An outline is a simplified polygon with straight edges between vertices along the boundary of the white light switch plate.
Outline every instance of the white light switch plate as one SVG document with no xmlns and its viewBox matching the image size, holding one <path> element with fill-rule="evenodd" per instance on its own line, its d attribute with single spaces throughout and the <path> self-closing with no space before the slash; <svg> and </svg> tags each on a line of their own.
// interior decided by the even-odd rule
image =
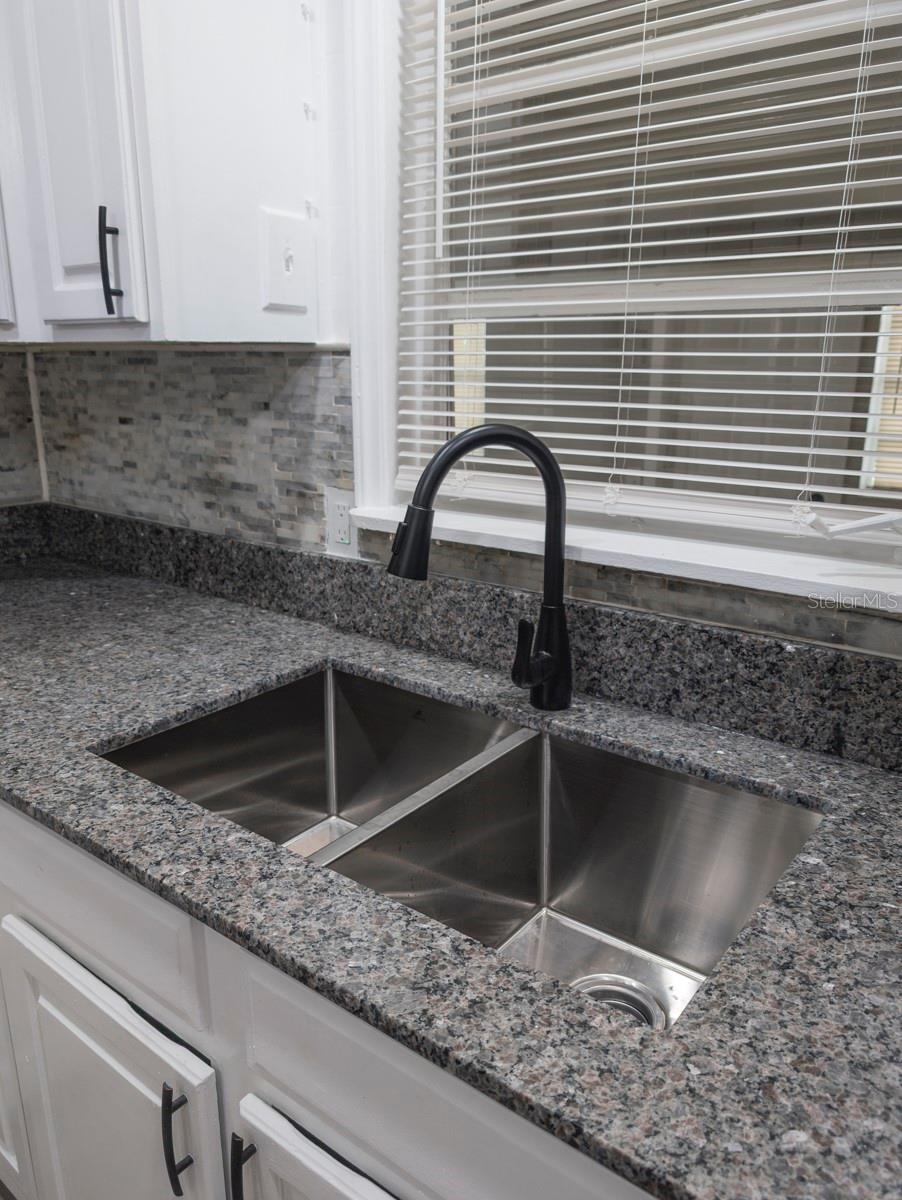
<svg viewBox="0 0 902 1200">
<path fill-rule="evenodd" d="M 310 336 L 299 336 L 299 340 L 316 341 L 317 302 L 317 286 L 315 220 L 305 215 L 260 208 L 263 291 L 263 309 L 294 312 L 306 317 L 305 325 L 310 330 Z"/>
</svg>

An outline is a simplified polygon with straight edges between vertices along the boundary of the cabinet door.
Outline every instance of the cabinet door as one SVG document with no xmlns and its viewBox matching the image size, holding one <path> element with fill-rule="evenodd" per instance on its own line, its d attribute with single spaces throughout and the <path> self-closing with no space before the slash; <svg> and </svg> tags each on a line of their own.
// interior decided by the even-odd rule
<svg viewBox="0 0 902 1200">
<path fill-rule="evenodd" d="M 3 991 L 0 985 L 0 1182 L 20 1200 L 32 1200 L 34 1190 L 17 1075 L 13 1055 Z"/>
<path fill-rule="evenodd" d="M 125 19 L 125 0 L 5 0 L 5 15 L 14 58 L 25 155 L 32 245 L 38 281 L 39 316 L 46 322 L 95 321 L 123 318 L 146 320 L 146 295 Z M 107 224 L 119 229 L 118 235 L 106 237 L 111 287 L 123 289 L 123 296 L 114 300 L 114 317 L 107 315 L 102 286 L 98 217 L 100 205 L 107 206 Z"/>
<path fill-rule="evenodd" d="M 253 1145 L 256 1149 L 243 1168 L 245 1199 L 252 1200 L 393 1200 L 389 1193 L 305 1136 L 288 1120 L 256 1096 L 250 1093 L 239 1102 L 245 1152 Z M 232 1187 L 232 1200 L 241 1200 L 242 1186 Z"/>
<path fill-rule="evenodd" d="M 42 1200 L 158 1200 L 173 1194 L 164 1159 L 162 1097 L 165 1084 L 187 1100 L 171 1117 L 172 1160 L 194 1159 L 176 1180 L 189 1200 L 223 1200 L 224 1184 L 215 1071 L 192 1052 L 150 1024 L 123 999 L 21 919 L 7 915 L 0 925 L 0 962 L 37 1192 Z"/>
</svg>

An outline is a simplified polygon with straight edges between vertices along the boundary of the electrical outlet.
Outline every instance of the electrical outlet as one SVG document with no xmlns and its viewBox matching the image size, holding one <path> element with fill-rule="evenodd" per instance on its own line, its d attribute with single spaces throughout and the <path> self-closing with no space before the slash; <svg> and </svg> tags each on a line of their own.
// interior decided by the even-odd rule
<svg viewBox="0 0 902 1200">
<path fill-rule="evenodd" d="M 343 545 L 349 545 L 351 540 L 350 529 L 350 512 L 349 505 L 344 501 L 336 501 L 333 506 L 334 522 L 334 540 Z"/>
<path fill-rule="evenodd" d="M 352 521 L 350 511 L 353 504 L 353 493 L 344 489 L 328 487 L 324 489 L 326 513 L 326 549 L 329 554 L 346 557 L 357 557 L 357 531 Z"/>
</svg>

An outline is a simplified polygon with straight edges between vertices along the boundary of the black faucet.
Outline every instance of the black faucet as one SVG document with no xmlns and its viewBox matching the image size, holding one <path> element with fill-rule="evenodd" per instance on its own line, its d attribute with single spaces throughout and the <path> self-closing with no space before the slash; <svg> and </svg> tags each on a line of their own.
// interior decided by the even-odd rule
<svg viewBox="0 0 902 1200">
<path fill-rule="evenodd" d="M 529 688 L 532 706 L 542 710 L 559 710 L 569 707 L 572 693 L 572 667 L 563 598 L 565 510 L 565 487 L 559 464 L 545 443 L 527 431 L 514 426 L 498 424 L 471 428 L 455 436 L 436 453 L 423 471 L 403 521 L 398 525 L 387 570 L 392 575 L 411 580 L 427 579 L 430 541 L 434 515 L 433 503 L 441 482 L 454 464 L 469 451 L 490 444 L 509 446 L 529 456 L 540 472 L 545 488 L 546 510 L 544 565 L 544 592 L 537 632 L 532 622 L 524 619 L 519 622 L 516 652 L 511 673 L 514 684 Z"/>
</svg>

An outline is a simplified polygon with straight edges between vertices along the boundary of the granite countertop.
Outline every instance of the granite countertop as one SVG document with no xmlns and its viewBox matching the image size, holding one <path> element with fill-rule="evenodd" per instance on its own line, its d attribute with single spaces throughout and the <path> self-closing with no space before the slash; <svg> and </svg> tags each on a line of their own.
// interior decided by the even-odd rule
<svg viewBox="0 0 902 1200">
<path fill-rule="evenodd" d="M 602 701 L 581 698 L 564 714 L 537 714 L 502 674 L 154 582 L 46 562 L 0 572 L 0 797 L 513 1110 L 661 1198 L 854 1200 L 898 1195 L 902 1034 L 898 982 L 898 837 L 902 776 Z M 489 949 L 126 772 L 92 753 L 295 678 L 327 663 L 607 749 L 818 809 L 825 819 L 671 1031 L 626 1028 L 611 1013 L 554 981 L 502 960 Z"/>
</svg>

